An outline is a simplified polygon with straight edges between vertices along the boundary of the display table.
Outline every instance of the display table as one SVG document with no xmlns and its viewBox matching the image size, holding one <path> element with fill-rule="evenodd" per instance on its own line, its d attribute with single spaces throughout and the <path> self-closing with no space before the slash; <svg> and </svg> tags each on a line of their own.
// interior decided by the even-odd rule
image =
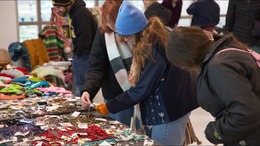
<svg viewBox="0 0 260 146">
<path fill-rule="evenodd" d="M 1 109 L 0 112 L 0 144 L 15 145 L 32 145 L 43 146 L 56 145 L 54 146 L 63 145 L 116 145 L 155 145 L 153 144 L 160 145 L 157 143 L 153 143 L 151 139 L 144 135 L 140 135 L 126 126 L 110 118 L 110 117 L 101 115 L 95 111 L 90 109 L 86 110 L 81 109 L 80 101 L 79 97 L 75 97 L 67 95 L 66 96 L 48 97 L 37 97 L 27 98 L 20 100 L 0 100 Z"/>
</svg>

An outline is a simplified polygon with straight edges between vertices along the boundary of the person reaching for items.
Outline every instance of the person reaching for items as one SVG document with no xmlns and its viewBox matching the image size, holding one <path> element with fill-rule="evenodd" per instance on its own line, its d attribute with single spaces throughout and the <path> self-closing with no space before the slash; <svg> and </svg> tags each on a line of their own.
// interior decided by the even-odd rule
<svg viewBox="0 0 260 146">
<path fill-rule="evenodd" d="M 186 71 L 171 64 L 166 58 L 165 49 L 167 42 L 169 30 L 164 25 L 158 17 L 152 17 L 148 21 L 140 10 L 127 1 L 123 1 L 119 10 L 115 25 L 117 34 L 123 36 L 125 41 L 129 43 L 131 42 L 134 44 L 132 64 L 129 77 L 129 81 L 133 86 L 125 92 L 106 102 L 96 105 L 96 110 L 102 114 L 115 113 L 126 109 L 140 103 L 142 121 L 145 126 L 146 134 L 159 143 L 166 145 L 183 145 L 185 136 L 185 127 L 191 111 L 198 107 L 196 96 L 196 78 L 194 78 Z"/>
<path fill-rule="evenodd" d="M 125 42 L 122 37 L 115 33 L 115 24 L 119 8 L 123 0 L 106 0 L 102 6 L 103 12 L 102 11 L 101 31 L 99 28 L 95 37 L 90 55 L 89 62 L 89 71 L 87 72 L 87 76 L 85 84 L 82 91 L 81 101 L 82 101 L 83 108 L 89 108 L 91 99 L 92 101 L 101 87 L 102 89 L 102 93 L 105 101 L 108 101 L 119 95 L 130 88 L 131 86 L 128 80 L 128 73 L 130 70 L 132 59 L 132 54 L 131 49 L 132 45 Z M 109 114 L 109 116 L 130 127 L 131 118 L 133 114 L 133 107 L 130 108 L 115 114 Z"/>
</svg>

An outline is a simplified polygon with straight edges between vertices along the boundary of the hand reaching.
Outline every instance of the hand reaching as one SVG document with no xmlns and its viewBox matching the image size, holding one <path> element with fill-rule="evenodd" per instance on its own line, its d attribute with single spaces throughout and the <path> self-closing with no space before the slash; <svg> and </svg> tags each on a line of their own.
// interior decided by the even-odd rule
<svg viewBox="0 0 260 146">
<path fill-rule="evenodd" d="M 89 93 L 87 92 L 83 92 L 83 93 L 81 97 L 82 107 L 85 109 L 89 108 L 90 104 L 91 104 L 90 97 Z"/>
</svg>

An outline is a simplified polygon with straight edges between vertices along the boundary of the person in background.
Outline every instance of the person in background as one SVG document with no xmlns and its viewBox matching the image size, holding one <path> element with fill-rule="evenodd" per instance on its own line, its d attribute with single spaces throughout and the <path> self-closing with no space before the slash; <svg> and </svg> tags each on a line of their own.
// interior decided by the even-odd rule
<svg viewBox="0 0 260 146">
<path fill-rule="evenodd" d="M 216 26 L 219 22 L 220 18 L 220 9 L 219 5 L 214 1 L 216 0 L 198 0 L 194 2 L 186 9 L 187 14 L 192 15 L 191 27 L 192 26 L 198 26 L 205 30 L 210 31 L 214 31 Z"/>
<path fill-rule="evenodd" d="M 98 24 L 94 17 L 91 13 L 86 6 L 85 2 L 82 0 L 52 0 L 53 4 L 56 8 L 59 15 L 64 16 L 69 15 L 69 19 L 68 24 L 69 22 L 70 35 L 68 35 L 72 38 L 73 44 L 73 56 L 74 54 L 72 65 L 73 75 L 73 79 L 74 93 L 76 96 L 80 96 L 80 92 L 85 82 L 85 75 L 88 70 L 88 63 L 89 55 L 94 37 L 97 29 Z"/>
<path fill-rule="evenodd" d="M 183 68 L 194 74 L 198 75 L 198 81 L 197 92 L 199 105 L 205 110 L 215 117 L 215 120 L 208 123 L 205 130 L 206 137 L 212 144 L 224 144 L 225 146 L 260 145 L 260 109 L 260 69 L 252 56 L 248 51 L 248 48 L 241 43 L 231 34 L 229 34 L 222 36 L 194 27 L 177 27 L 170 34 L 168 44 L 166 51 L 167 56 L 171 63 Z M 223 50 L 231 47 L 234 50 Z"/>
<path fill-rule="evenodd" d="M 95 96 L 101 87 L 105 101 L 109 101 L 122 93 L 126 90 L 130 88 L 131 85 L 128 81 L 128 73 L 130 69 L 132 61 L 132 53 L 130 48 L 132 45 L 126 43 L 115 31 L 115 23 L 118 13 L 119 8 L 123 0 L 106 0 L 102 7 L 103 11 L 102 14 L 101 29 L 103 30 L 98 29 L 95 37 L 90 55 L 89 64 L 89 69 L 85 85 L 82 91 L 83 93 L 81 98 L 82 102 L 83 108 L 88 108 L 90 102 Z M 111 117 L 130 127 L 131 118 L 133 114 L 133 107 L 130 108 L 115 114 L 110 114 L 110 118 Z"/>
<path fill-rule="evenodd" d="M 253 37 L 252 34 L 253 21 L 252 18 L 250 10 L 251 11 L 252 11 L 255 20 L 260 20 L 260 1 L 258 0 L 250 0 L 251 6 L 249 5 L 247 0 L 229 0 L 229 2 L 226 17 L 225 27 L 225 31 L 230 32 L 232 32 L 237 39 L 243 43 L 247 44 L 250 47 L 257 52 L 260 53 L 260 38 L 258 37 Z"/>
<path fill-rule="evenodd" d="M 182 69 L 171 64 L 166 58 L 165 49 L 169 31 L 165 27 L 158 17 L 151 17 L 148 22 L 143 13 L 129 2 L 124 0 L 120 7 L 115 25 L 117 34 L 123 36 L 125 41 L 134 44 L 132 63 L 129 78 L 132 87 L 115 98 L 95 106 L 96 110 L 102 114 L 115 113 L 119 112 L 140 103 L 141 116 L 142 121 L 145 126 L 146 134 L 159 143 L 165 145 L 183 145 L 185 136 L 185 127 L 191 111 L 198 107 L 196 96 L 196 78 L 192 78 L 190 74 Z"/>
<path fill-rule="evenodd" d="M 177 26 L 180 18 L 181 16 L 181 14 L 183 2 L 182 0 L 163 0 L 161 4 L 166 8 L 170 10 L 171 12 L 171 19 L 168 23 L 167 26 L 170 26 L 168 27 L 173 28 Z"/>
<path fill-rule="evenodd" d="M 157 2 L 153 2 L 155 3 L 151 3 L 146 9 L 144 13 L 144 14 L 146 17 L 148 19 L 155 16 L 156 17 L 160 18 L 162 22 L 166 25 L 168 24 L 168 23 L 171 19 L 171 11 L 166 8 L 159 3 Z"/>
</svg>

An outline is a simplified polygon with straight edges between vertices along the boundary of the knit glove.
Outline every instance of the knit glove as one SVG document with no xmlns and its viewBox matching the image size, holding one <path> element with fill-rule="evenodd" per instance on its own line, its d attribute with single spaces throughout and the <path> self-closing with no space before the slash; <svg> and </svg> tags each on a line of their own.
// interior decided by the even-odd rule
<svg viewBox="0 0 260 146">
<path fill-rule="evenodd" d="M 99 112 L 101 114 L 106 115 L 110 113 L 106 105 L 106 102 L 103 103 L 95 106 L 95 110 Z"/>
</svg>

